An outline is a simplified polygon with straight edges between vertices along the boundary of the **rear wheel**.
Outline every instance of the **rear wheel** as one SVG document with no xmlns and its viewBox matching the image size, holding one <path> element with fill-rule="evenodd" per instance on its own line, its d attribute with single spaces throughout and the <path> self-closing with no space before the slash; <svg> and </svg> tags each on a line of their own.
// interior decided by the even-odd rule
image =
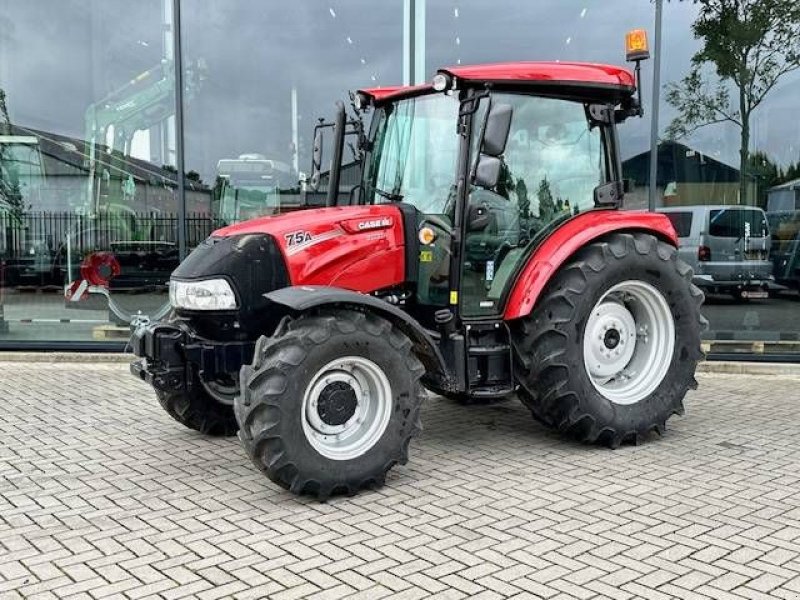
<svg viewBox="0 0 800 600">
<path fill-rule="evenodd" d="M 626 441 L 638 442 L 651 432 L 663 433 L 668 417 L 683 412 L 683 399 L 688 389 L 696 387 L 694 373 L 700 352 L 700 334 L 705 322 L 698 311 L 704 295 L 691 282 L 692 270 L 677 257 L 676 249 L 648 234 L 613 234 L 604 241 L 588 245 L 554 277 L 532 314 L 514 324 L 513 335 L 517 378 L 520 385 L 519 396 L 536 418 L 546 425 L 586 442 L 598 442 L 614 447 Z"/>
<path fill-rule="evenodd" d="M 257 344 L 253 364 L 241 369 L 242 395 L 235 400 L 235 413 L 240 426 L 239 437 L 249 457 L 271 480 L 294 493 L 313 495 L 323 500 L 333 494 L 354 493 L 363 488 L 383 486 L 386 473 L 397 463 L 406 464 L 410 440 L 421 431 L 420 408 L 425 393 L 419 381 L 425 369 L 411 351 L 411 341 L 388 321 L 373 315 L 344 309 L 316 315 L 303 315 L 271 338 L 262 337 Z"/>
<path fill-rule="evenodd" d="M 174 419 L 189 428 L 210 436 L 231 436 L 235 434 L 238 428 L 233 410 L 233 396 L 238 392 L 238 386 L 227 395 L 209 392 L 216 389 L 216 382 L 203 382 L 196 374 L 189 389 L 178 392 L 170 392 L 156 391 L 158 399 L 163 409 Z"/>
</svg>

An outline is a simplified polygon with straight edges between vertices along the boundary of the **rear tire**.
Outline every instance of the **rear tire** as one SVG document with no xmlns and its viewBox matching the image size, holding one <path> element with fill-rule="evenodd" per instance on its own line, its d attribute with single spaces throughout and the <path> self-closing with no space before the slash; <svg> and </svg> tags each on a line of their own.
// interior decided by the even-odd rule
<svg viewBox="0 0 800 600">
<path fill-rule="evenodd" d="M 323 500 L 335 494 L 352 494 L 363 488 L 376 488 L 384 484 L 386 474 L 396 463 L 407 463 L 409 443 L 421 431 L 420 406 L 426 395 L 420 383 L 425 368 L 411 351 L 412 341 L 387 321 L 374 315 L 350 310 L 338 310 L 302 316 L 271 337 L 261 337 L 257 344 L 252 365 L 242 367 L 240 376 L 242 393 L 235 401 L 235 413 L 240 426 L 239 438 L 250 459 L 272 481 L 296 494 L 308 494 Z"/>
<path fill-rule="evenodd" d="M 159 402 L 164 410 L 174 419 L 186 427 L 207 435 L 218 437 L 233 436 L 238 429 L 232 405 L 222 403 L 207 393 L 200 379 L 195 375 L 190 389 L 179 392 L 170 392 L 156 391 Z"/>
<path fill-rule="evenodd" d="M 683 413 L 683 400 L 687 390 L 696 388 L 695 367 L 702 356 L 699 337 L 706 320 L 698 313 L 704 294 L 691 283 L 692 269 L 678 258 L 675 248 L 645 233 L 617 234 L 585 247 L 553 277 L 532 314 L 517 321 L 512 328 L 516 376 L 520 385 L 519 397 L 539 422 L 581 441 L 616 447 L 627 441 L 637 443 L 653 431 L 662 434 L 671 415 Z"/>
</svg>

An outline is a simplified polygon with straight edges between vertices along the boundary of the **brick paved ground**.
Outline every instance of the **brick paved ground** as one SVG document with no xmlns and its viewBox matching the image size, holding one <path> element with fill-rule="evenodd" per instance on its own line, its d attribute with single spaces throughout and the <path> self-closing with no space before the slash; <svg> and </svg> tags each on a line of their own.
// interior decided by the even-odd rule
<svg viewBox="0 0 800 600">
<path fill-rule="evenodd" d="M 125 365 L 1 364 L 0 372 L 0 598 L 67 597 L 83 598 L 198 597 L 344 598 L 421 597 L 437 593 L 440 597 L 647 598 L 800 598 L 800 379 L 702 375 L 700 390 L 689 397 L 687 417 L 675 419 L 667 436 L 650 444 L 613 451 L 583 447 L 560 440 L 534 423 L 516 401 L 490 407 L 462 408 L 441 400 L 430 401 L 424 413 L 425 434 L 414 446 L 410 465 L 393 470 L 385 489 L 323 504 L 293 497 L 265 481 L 245 459 L 235 440 L 206 440 L 171 421 L 156 404 L 149 388 L 127 376 Z"/>
</svg>

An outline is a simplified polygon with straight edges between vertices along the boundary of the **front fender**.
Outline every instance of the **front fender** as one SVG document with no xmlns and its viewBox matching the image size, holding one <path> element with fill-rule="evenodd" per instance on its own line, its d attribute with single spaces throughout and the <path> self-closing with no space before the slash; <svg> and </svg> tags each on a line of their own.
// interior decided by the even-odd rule
<svg viewBox="0 0 800 600">
<path fill-rule="evenodd" d="M 666 215 L 659 213 L 636 211 L 604 210 L 594 210 L 577 215 L 557 228 L 531 255 L 514 283 L 505 306 L 504 319 L 509 320 L 526 316 L 531 312 L 543 290 L 554 274 L 582 247 L 610 233 L 623 232 L 642 232 L 651 234 L 677 247 L 678 239 L 670 220 Z"/>
<path fill-rule="evenodd" d="M 357 308 L 363 310 L 369 310 L 387 319 L 400 329 L 413 342 L 413 351 L 426 368 L 426 377 L 440 389 L 451 389 L 453 379 L 437 344 L 424 328 L 414 319 L 401 309 L 376 297 L 336 287 L 307 285 L 286 287 L 263 295 L 271 302 L 287 308 L 296 313 L 300 313 L 313 309 L 323 307 Z"/>
</svg>

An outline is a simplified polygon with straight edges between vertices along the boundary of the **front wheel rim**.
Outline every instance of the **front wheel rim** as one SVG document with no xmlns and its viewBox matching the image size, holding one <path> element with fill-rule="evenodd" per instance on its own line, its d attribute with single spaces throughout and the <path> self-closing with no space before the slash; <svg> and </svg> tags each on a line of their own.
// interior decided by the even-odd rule
<svg viewBox="0 0 800 600">
<path fill-rule="evenodd" d="M 672 313 L 664 295 L 651 284 L 638 280 L 630 280 L 616 284 L 607 291 L 594 306 L 585 327 L 583 348 L 585 368 L 594 387 L 607 399 L 615 404 L 626 405 L 635 404 L 648 397 L 661 384 L 670 366 L 675 346 L 675 327 Z"/>
<path fill-rule="evenodd" d="M 351 460 L 362 456 L 379 441 L 388 426 L 392 409 L 392 390 L 387 376 L 379 366 L 369 359 L 358 356 L 348 356 L 333 360 L 320 369 L 310 381 L 303 396 L 301 416 L 302 427 L 307 441 L 319 454 L 333 460 Z"/>
</svg>

